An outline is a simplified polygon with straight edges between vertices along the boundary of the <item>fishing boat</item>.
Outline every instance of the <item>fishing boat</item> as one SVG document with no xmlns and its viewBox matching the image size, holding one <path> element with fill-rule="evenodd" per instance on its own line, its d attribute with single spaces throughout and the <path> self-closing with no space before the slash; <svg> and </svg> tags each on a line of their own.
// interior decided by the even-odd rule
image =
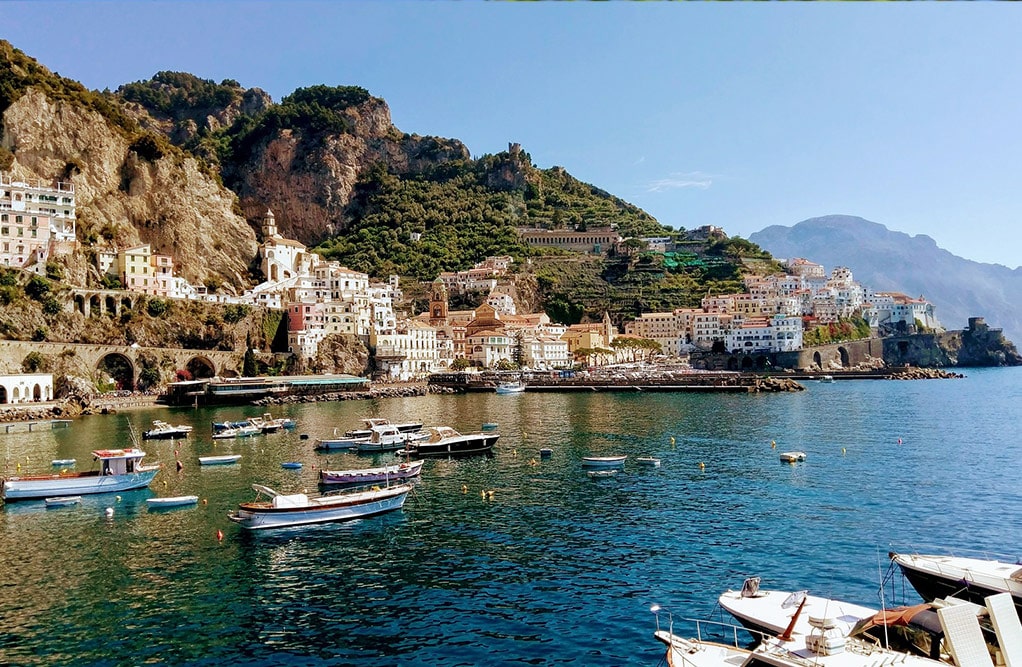
<svg viewBox="0 0 1022 667">
<path fill-rule="evenodd" d="M 143 432 L 143 439 L 172 439 L 188 436 L 194 428 L 189 425 L 173 425 L 161 420 L 154 420 L 152 423 L 153 428 Z"/>
<path fill-rule="evenodd" d="M 183 495 L 185 496 L 150 498 L 146 498 L 146 503 L 149 509 L 159 509 L 194 505 L 198 503 L 198 496 L 192 495 Z"/>
<path fill-rule="evenodd" d="M 241 458 L 241 454 L 230 454 L 228 455 L 220 455 L 199 457 L 199 461 L 200 465 L 227 465 L 235 463 Z"/>
<path fill-rule="evenodd" d="M 82 500 L 82 498 L 79 494 L 75 496 L 62 496 L 45 498 L 45 503 L 46 507 L 62 507 L 80 504 Z"/>
<path fill-rule="evenodd" d="M 248 420 L 244 420 L 240 421 L 212 422 L 212 433 L 214 437 L 219 433 L 226 430 L 232 430 L 249 425 Z"/>
<path fill-rule="evenodd" d="M 322 438 L 317 439 L 314 444 L 315 449 L 321 451 L 346 450 L 353 450 L 357 448 L 358 444 L 368 439 L 368 436 L 358 437 L 354 437 L 342 436 L 344 437 Z"/>
<path fill-rule="evenodd" d="M 423 422 L 411 422 L 392 424 L 388 418 L 365 418 L 361 420 L 364 428 L 360 429 L 348 430 L 344 435 L 349 438 L 365 438 L 371 436 L 373 427 L 380 426 L 394 426 L 398 431 L 410 433 L 420 431 L 423 426 Z"/>
<path fill-rule="evenodd" d="M 5 501 L 124 491 L 148 486 L 159 470 L 161 464 L 145 465 L 141 462 L 146 453 L 138 448 L 95 450 L 91 453 L 99 463 L 98 469 L 80 472 L 61 470 L 58 474 L 22 475 L 4 478 L 2 485 L 2 496 Z"/>
<path fill-rule="evenodd" d="M 621 456 L 587 457 L 582 457 L 582 466 L 589 468 L 609 468 L 622 467 L 628 455 Z"/>
<path fill-rule="evenodd" d="M 471 434 L 462 434 L 448 426 L 433 426 L 428 429 L 425 439 L 409 443 L 403 452 L 408 456 L 427 457 L 454 457 L 490 454 L 500 435 L 492 432 L 483 432 Z"/>
<path fill-rule="evenodd" d="M 420 460 L 391 465 L 371 468 L 344 470 L 320 470 L 320 480 L 322 484 L 366 484 L 390 481 L 401 481 L 420 476 L 424 461 Z"/>
<path fill-rule="evenodd" d="M 254 501 L 240 503 L 237 510 L 228 514 L 230 520 L 249 530 L 259 530 L 356 519 L 392 511 L 402 507 L 413 486 L 405 484 L 350 493 L 313 495 L 302 493 L 283 495 L 266 486 L 253 484 L 257 497 Z"/>
</svg>

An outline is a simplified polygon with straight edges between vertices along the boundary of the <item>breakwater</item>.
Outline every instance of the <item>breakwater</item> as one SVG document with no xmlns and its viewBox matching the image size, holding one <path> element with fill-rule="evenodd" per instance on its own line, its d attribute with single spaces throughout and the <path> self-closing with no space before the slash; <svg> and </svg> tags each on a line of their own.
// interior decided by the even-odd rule
<svg viewBox="0 0 1022 667">
<path fill-rule="evenodd" d="M 804 389 L 797 381 L 789 378 L 725 372 L 704 372 L 660 370 L 654 368 L 638 371 L 537 373 L 525 374 L 523 378 L 528 392 L 575 392 L 626 391 L 672 392 L 676 391 L 699 392 L 727 392 L 746 393 L 800 391 Z M 498 383 L 511 379 L 508 373 L 447 373 L 430 375 L 429 387 L 440 387 L 466 392 L 494 391 Z M 512 374 L 516 380 L 519 374 Z"/>
</svg>

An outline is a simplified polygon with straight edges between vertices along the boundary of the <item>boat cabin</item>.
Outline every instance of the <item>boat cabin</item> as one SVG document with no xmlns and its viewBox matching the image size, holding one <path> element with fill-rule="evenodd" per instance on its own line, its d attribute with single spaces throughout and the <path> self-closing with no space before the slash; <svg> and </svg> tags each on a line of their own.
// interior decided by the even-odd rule
<svg viewBox="0 0 1022 667">
<path fill-rule="evenodd" d="M 100 461 L 100 475 L 122 475 L 136 472 L 141 460 L 145 456 L 145 452 L 137 449 L 121 449 L 117 450 L 96 450 L 92 452 L 95 458 Z"/>
</svg>

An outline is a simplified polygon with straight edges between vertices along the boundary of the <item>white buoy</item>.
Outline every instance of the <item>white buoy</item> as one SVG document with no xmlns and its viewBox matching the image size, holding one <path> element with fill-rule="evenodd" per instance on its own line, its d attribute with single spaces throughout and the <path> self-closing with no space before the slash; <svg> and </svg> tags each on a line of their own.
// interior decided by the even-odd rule
<svg viewBox="0 0 1022 667">
<path fill-rule="evenodd" d="M 106 507 L 105 513 L 108 518 L 113 516 L 114 514 L 114 510 L 112 507 L 108 507 L 107 509 Z"/>
</svg>

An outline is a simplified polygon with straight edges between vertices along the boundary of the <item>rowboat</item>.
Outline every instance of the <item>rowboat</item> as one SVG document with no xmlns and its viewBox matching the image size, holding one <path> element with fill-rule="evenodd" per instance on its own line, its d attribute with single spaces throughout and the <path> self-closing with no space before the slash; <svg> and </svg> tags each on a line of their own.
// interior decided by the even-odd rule
<svg viewBox="0 0 1022 667">
<path fill-rule="evenodd" d="M 76 459 L 72 458 L 67 459 L 56 459 L 51 461 L 51 465 L 55 467 L 73 467 L 76 463 Z"/>
<path fill-rule="evenodd" d="M 237 510 L 228 514 L 230 520 L 249 530 L 260 530 L 356 519 L 396 510 L 402 507 L 412 487 L 406 484 L 350 493 L 315 495 L 311 496 L 304 493 L 283 495 L 266 486 L 253 484 L 257 496 L 254 501 L 240 503 Z M 268 500 L 260 500 L 260 496 L 265 496 Z"/>
<path fill-rule="evenodd" d="M 187 495 L 183 496 L 172 497 L 150 498 L 146 499 L 147 506 L 151 509 L 157 509 L 186 506 L 197 504 L 198 500 L 198 496 L 192 495 Z"/>
<path fill-rule="evenodd" d="M 199 457 L 199 461 L 200 465 L 224 465 L 236 463 L 241 458 L 241 454 L 232 454 L 230 455 L 223 455 Z"/>
<path fill-rule="evenodd" d="M 582 457 L 582 463 L 583 467 L 594 468 L 613 468 L 623 466 L 628 455 L 620 456 L 590 457 Z"/>
<path fill-rule="evenodd" d="M 45 498 L 45 503 L 47 507 L 60 507 L 81 504 L 82 496 L 61 496 L 59 497 L 51 497 Z"/>
<path fill-rule="evenodd" d="M 619 471 L 619 469 L 609 468 L 607 469 L 595 469 L 587 471 L 588 476 L 594 478 L 611 477 L 616 475 Z"/>
<path fill-rule="evenodd" d="M 661 463 L 660 458 L 650 457 L 637 457 L 636 462 L 640 465 L 659 468 Z"/>
<path fill-rule="evenodd" d="M 287 469 L 299 469 L 304 465 L 300 462 L 283 462 L 280 467 Z"/>
<path fill-rule="evenodd" d="M 123 449 L 95 450 L 91 453 L 99 463 L 98 469 L 80 472 L 62 470 L 58 473 L 13 476 L 3 479 L 1 496 L 6 501 L 125 491 L 148 486 L 159 470 L 161 464 L 147 465 L 141 464 L 146 452 L 136 448 Z"/>
<path fill-rule="evenodd" d="M 321 484 L 366 484 L 378 482 L 406 480 L 420 475 L 424 461 L 419 460 L 410 462 L 386 466 L 371 468 L 344 470 L 320 470 Z"/>
</svg>

